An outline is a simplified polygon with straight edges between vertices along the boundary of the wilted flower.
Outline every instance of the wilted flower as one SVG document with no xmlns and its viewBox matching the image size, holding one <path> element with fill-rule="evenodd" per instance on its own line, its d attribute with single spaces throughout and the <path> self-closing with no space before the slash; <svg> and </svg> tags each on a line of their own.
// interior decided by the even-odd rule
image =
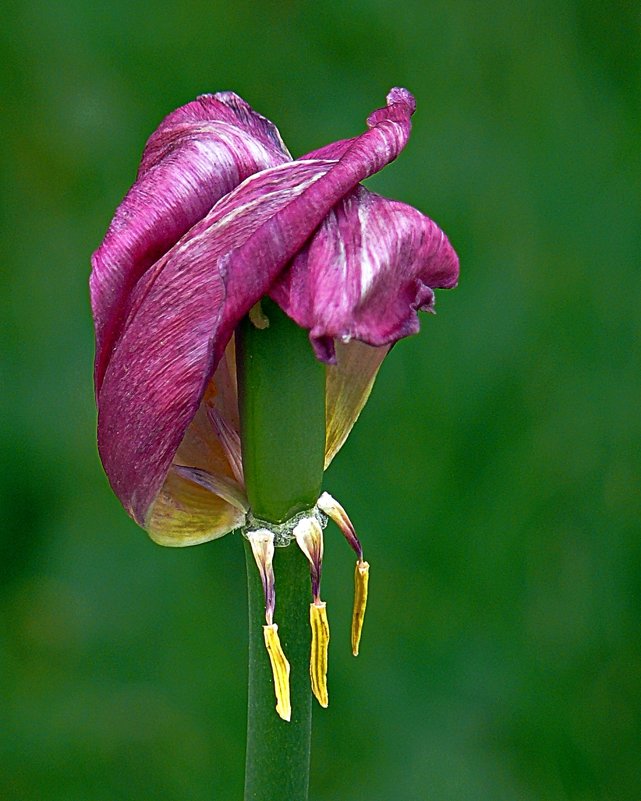
<svg viewBox="0 0 641 801">
<path fill-rule="evenodd" d="M 292 160 L 275 126 L 232 92 L 205 95 L 169 114 L 146 144 L 136 181 L 117 210 L 104 241 L 92 258 L 91 295 L 96 331 L 95 376 L 100 454 L 111 485 L 130 515 L 161 545 L 180 546 L 202 543 L 244 526 L 262 576 L 266 600 L 265 636 L 277 683 L 285 684 L 286 665 L 273 620 L 275 597 L 271 563 L 274 546 L 294 538 L 310 561 L 312 577 L 312 685 L 321 703 L 328 703 L 324 677 L 328 628 L 319 586 L 322 557 L 322 528 L 328 515 L 338 523 L 358 556 L 352 646 L 357 654 L 367 589 L 367 567 L 351 523 L 340 505 L 324 493 L 313 510 L 305 510 L 278 528 L 253 519 L 245 493 L 239 427 L 233 330 L 249 312 L 257 326 L 266 324 L 259 303 L 267 295 L 298 325 L 307 329 L 316 357 L 326 364 L 326 467 L 341 447 L 366 400 L 382 360 L 393 342 L 418 330 L 417 310 L 433 310 L 433 289 L 455 286 L 459 262 L 444 233 L 418 210 L 367 191 L 359 182 L 395 159 L 409 136 L 414 99 L 406 89 L 394 88 L 385 107 L 370 114 L 367 132 Z M 280 715 L 288 717 L 284 688 L 279 697 Z"/>
</svg>

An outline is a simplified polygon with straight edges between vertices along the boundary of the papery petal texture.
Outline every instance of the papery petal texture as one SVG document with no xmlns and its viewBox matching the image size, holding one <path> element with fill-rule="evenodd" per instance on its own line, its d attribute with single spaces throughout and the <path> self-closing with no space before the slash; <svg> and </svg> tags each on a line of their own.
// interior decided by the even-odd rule
<svg viewBox="0 0 641 801">
<path fill-rule="evenodd" d="M 284 163 L 289 157 L 275 128 L 231 93 L 202 98 L 170 115 L 148 142 L 138 180 L 119 209 L 104 242 L 94 258 L 92 289 L 98 340 L 97 379 L 100 453 L 112 486 L 128 512 L 163 544 L 190 544 L 219 536 L 242 522 L 242 470 L 233 454 L 237 420 L 224 419 L 224 405 L 212 410 L 207 401 L 208 386 L 222 387 L 218 366 L 237 324 L 259 299 L 270 292 L 292 318 L 308 328 L 318 356 L 327 362 L 335 362 L 334 339 L 338 339 L 338 366 L 328 369 L 328 461 L 340 448 L 369 393 L 376 372 L 389 343 L 417 329 L 416 309 L 431 308 L 434 287 L 455 284 L 458 262 L 441 230 L 419 212 L 367 192 L 358 183 L 395 158 L 407 141 L 415 101 L 407 90 L 393 89 L 386 105 L 369 116 L 367 132 L 324 148 L 304 159 Z M 218 430 L 217 444 L 210 455 L 197 450 L 207 421 Z M 175 537 L 171 532 L 170 518 L 175 511 L 182 520 Z M 149 200 L 156 192 L 169 194 L 161 201 Z M 183 157 L 185 170 L 172 162 Z"/>
<path fill-rule="evenodd" d="M 170 114 L 150 138 L 145 148 L 137 179 L 117 210 L 103 242 L 93 257 L 90 284 L 93 314 L 96 328 L 96 389 L 100 387 L 113 345 L 118 337 L 129 306 L 129 295 L 144 272 L 210 210 L 214 203 L 255 172 L 291 160 L 274 125 L 231 92 L 203 96 Z"/>
<path fill-rule="evenodd" d="M 356 339 L 374 346 L 388 345 L 403 337 L 417 332 L 419 328 L 417 310 L 433 310 L 434 288 L 451 288 L 458 281 L 458 259 L 446 236 L 432 220 L 406 204 L 386 199 L 359 186 L 333 208 L 305 248 L 300 251 L 290 268 L 271 289 L 271 297 L 300 325 L 309 329 L 312 342 L 319 358 L 333 360 L 334 341 Z"/>
</svg>

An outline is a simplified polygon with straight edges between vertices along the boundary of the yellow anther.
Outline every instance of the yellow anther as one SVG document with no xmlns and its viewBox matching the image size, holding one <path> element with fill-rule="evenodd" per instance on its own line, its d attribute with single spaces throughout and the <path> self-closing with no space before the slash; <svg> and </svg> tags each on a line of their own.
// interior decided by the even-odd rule
<svg viewBox="0 0 641 801">
<path fill-rule="evenodd" d="M 310 621 L 312 636 L 310 666 L 311 687 L 314 695 L 322 707 L 328 707 L 327 673 L 328 659 L 328 646 L 330 635 L 325 602 L 319 602 L 310 604 Z"/>
<path fill-rule="evenodd" d="M 283 652 L 277 631 L 279 627 L 275 624 L 263 626 L 265 644 L 270 660 L 273 675 L 276 700 L 276 710 L 279 716 L 288 723 L 291 719 L 291 708 L 289 678 L 290 670 L 290 665 Z"/>
<path fill-rule="evenodd" d="M 359 652 L 359 646 L 367 602 L 369 574 L 369 563 L 360 560 L 356 563 L 355 572 L 354 601 L 351 634 L 351 642 L 353 655 L 357 656 Z"/>
</svg>

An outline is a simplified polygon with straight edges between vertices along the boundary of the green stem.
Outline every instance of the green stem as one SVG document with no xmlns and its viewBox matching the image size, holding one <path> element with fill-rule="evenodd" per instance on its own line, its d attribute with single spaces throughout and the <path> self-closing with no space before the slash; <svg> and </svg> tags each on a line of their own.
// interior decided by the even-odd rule
<svg viewBox="0 0 641 801">
<path fill-rule="evenodd" d="M 298 327 L 270 300 L 262 300 L 263 319 L 255 313 L 252 320 L 246 318 L 236 329 L 236 344 L 241 443 L 246 490 L 253 515 L 267 524 L 278 524 L 315 505 L 322 485 L 325 441 L 325 371 L 312 352 L 306 331 Z M 276 608 L 274 617 L 283 650 L 290 665 L 291 722 L 284 722 L 275 711 L 274 681 L 264 642 L 265 597 L 250 545 L 246 541 L 249 607 L 249 690 L 245 801 L 306 801 L 308 793 L 311 728 L 311 694 L 309 670 L 311 636 L 309 620 L 310 574 L 308 561 L 297 546 L 277 547 L 274 557 Z"/>
<path fill-rule="evenodd" d="M 264 606 L 263 591 L 249 543 L 245 540 L 249 604 L 249 681 L 247 741 L 245 787 L 245 801 L 307 801 L 308 794 L 311 730 L 311 700 L 309 670 L 310 639 L 308 598 L 310 590 L 309 567 L 306 559 L 297 547 L 277 548 L 274 560 L 277 592 L 277 617 L 281 642 L 291 666 L 290 680 L 292 715 L 291 722 L 285 722 L 276 714 L 272 674 L 263 638 Z"/>
<path fill-rule="evenodd" d="M 267 328 L 257 328 L 247 317 L 239 326 L 236 333 L 237 367 L 243 467 L 248 498 L 254 515 L 263 520 L 279 523 L 314 505 L 319 496 L 323 477 L 325 438 L 325 368 L 313 355 L 307 332 L 289 319 L 275 303 L 265 299 L 261 305 L 269 323 Z"/>
</svg>

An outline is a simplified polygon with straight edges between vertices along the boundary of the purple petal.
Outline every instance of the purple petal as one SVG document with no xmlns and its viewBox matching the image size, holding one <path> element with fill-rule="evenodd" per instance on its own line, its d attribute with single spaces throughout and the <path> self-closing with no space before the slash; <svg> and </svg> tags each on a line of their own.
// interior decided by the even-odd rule
<svg viewBox="0 0 641 801">
<path fill-rule="evenodd" d="M 107 368 L 99 396 L 99 446 L 103 463 L 115 491 L 135 519 L 144 524 L 148 510 L 158 492 L 184 434 L 197 409 L 206 386 L 238 322 L 263 295 L 333 206 L 360 181 L 396 157 L 409 138 L 411 103 L 396 103 L 379 113 L 373 127 L 355 140 L 338 161 L 297 161 L 252 176 L 222 200 L 143 276 L 132 293 L 129 314 Z"/>
<path fill-rule="evenodd" d="M 453 287 L 458 279 L 458 259 L 446 236 L 434 222 L 410 206 L 383 198 L 359 186 L 333 208 L 307 246 L 298 254 L 289 270 L 281 276 L 270 292 L 273 299 L 301 326 L 310 329 L 310 337 L 319 358 L 333 362 L 334 339 L 348 341 L 356 339 L 375 346 L 387 345 L 419 330 L 417 309 L 432 311 L 434 298 L 433 289 Z"/>
<path fill-rule="evenodd" d="M 276 128 L 235 94 L 227 92 L 216 95 L 205 95 L 170 114 L 149 139 L 143 155 L 138 178 L 117 210 L 103 242 L 93 257 L 90 285 L 97 340 L 95 378 L 99 389 L 110 354 L 127 312 L 129 294 L 144 272 L 222 197 L 255 172 L 291 160 Z"/>
<path fill-rule="evenodd" d="M 373 127 L 380 122 L 395 120 L 402 123 L 404 119 L 414 113 L 416 106 L 415 99 L 408 90 L 400 87 L 392 88 L 386 98 L 387 104 L 384 108 L 375 110 L 367 119 L 368 127 Z M 301 158 L 334 159 L 341 158 L 347 150 L 359 137 L 356 137 L 337 141 L 307 154 Z"/>
</svg>

